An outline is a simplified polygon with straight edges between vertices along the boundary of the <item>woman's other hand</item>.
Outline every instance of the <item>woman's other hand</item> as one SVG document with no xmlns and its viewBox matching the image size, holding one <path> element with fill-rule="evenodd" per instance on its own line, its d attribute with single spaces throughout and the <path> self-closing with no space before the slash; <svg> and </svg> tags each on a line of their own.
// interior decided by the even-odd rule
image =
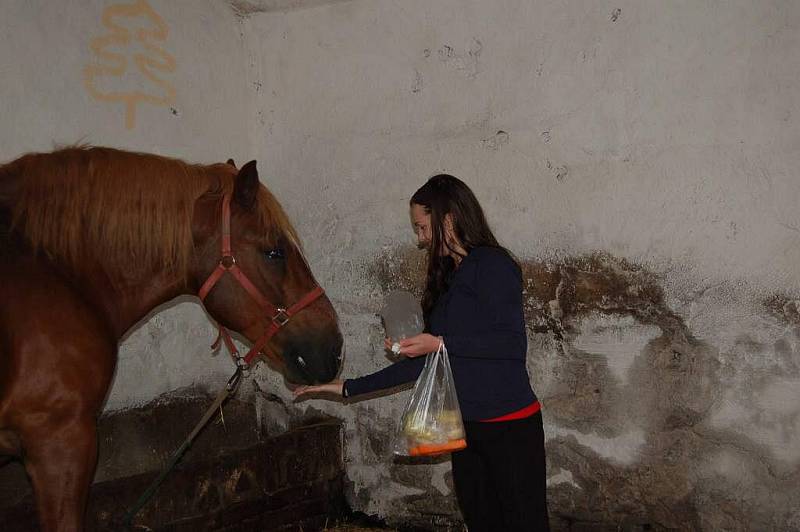
<svg viewBox="0 0 800 532">
<path fill-rule="evenodd" d="M 338 398 L 342 398 L 343 386 L 343 381 L 339 380 L 335 380 L 329 383 L 317 385 L 301 385 L 291 391 L 296 399 L 306 395 L 316 393 L 334 395 Z"/>
<path fill-rule="evenodd" d="M 441 338 L 427 333 L 423 333 L 409 338 L 403 339 L 399 341 L 400 349 L 400 354 L 413 358 L 437 351 L 442 340 Z M 386 343 L 391 349 L 391 344 L 387 338 Z"/>
</svg>

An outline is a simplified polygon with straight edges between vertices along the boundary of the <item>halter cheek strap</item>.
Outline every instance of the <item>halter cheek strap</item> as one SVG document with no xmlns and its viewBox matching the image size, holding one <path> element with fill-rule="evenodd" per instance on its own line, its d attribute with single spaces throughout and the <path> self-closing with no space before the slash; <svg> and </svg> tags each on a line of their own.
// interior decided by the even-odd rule
<svg viewBox="0 0 800 532">
<path fill-rule="evenodd" d="M 222 230 L 221 257 L 217 266 L 202 285 L 198 293 L 199 298 L 203 301 L 225 273 L 230 273 L 234 278 L 256 302 L 270 319 L 269 325 L 263 334 L 258 338 L 245 356 L 241 356 L 231 338 L 229 333 L 223 326 L 219 325 L 219 336 L 212 347 L 216 348 L 222 340 L 240 367 L 247 368 L 255 358 L 278 331 L 289 322 L 292 317 L 318 299 L 325 292 L 318 284 L 297 302 L 287 309 L 276 306 L 269 302 L 239 267 L 231 249 L 230 218 L 231 220 L 230 196 L 225 193 L 222 203 Z"/>
<path fill-rule="evenodd" d="M 287 309 L 277 307 L 269 302 L 238 266 L 231 249 L 230 220 L 230 198 L 227 194 L 223 197 L 222 208 L 222 251 L 219 263 L 197 292 L 202 302 L 224 274 L 230 273 L 270 317 L 270 323 L 265 332 L 257 339 L 248 353 L 243 358 L 239 353 L 226 329 L 219 324 L 219 336 L 212 347 L 216 348 L 222 340 L 237 363 L 237 370 L 181 446 L 173 455 L 168 466 L 151 484 L 124 518 L 123 522 L 129 527 L 133 519 L 154 493 L 178 461 L 200 431 L 237 387 L 243 373 L 272 337 L 296 314 L 313 302 L 323 294 L 322 288 L 317 285 L 296 303 Z"/>
</svg>

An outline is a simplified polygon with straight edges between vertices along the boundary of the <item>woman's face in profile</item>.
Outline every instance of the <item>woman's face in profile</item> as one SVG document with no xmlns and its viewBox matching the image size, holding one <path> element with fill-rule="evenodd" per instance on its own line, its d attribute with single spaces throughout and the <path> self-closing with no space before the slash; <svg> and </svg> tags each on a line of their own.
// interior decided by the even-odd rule
<svg viewBox="0 0 800 532">
<path fill-rule="evenodd" d="M 410 208 L 410 217 L 412 226 L 417 238 L 417 245 L 418 249 L 425 249 L 430 251 L 432 238 L 431 215 L 426 210 L 424 206 L 417 204 L 412 204 Z M 446 214 L 444 220 L 444 236 L 447 243 L 451 248 L 455 246 L 460 246 L 458 239 L 455 235 L 452 218 L 451 214 Z M 444 243 L 443 243 L 437 255 L 441 256 L 450 255 Z"/>
<path fill-rule="evenodd" d="M 417 247 L 420 249 L 429 249 L 432 237 L 431 224 L 431 216 L 422 205 L 416 204 L 412 204 L 410 208 L 410 217 L 413 230 L 417 237 Z"/>
</svg>

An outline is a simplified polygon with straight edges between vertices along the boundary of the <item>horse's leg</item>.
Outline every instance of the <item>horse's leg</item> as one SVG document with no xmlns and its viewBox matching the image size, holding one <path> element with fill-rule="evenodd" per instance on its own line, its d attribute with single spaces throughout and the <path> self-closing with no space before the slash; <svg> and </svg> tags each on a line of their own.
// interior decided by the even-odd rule
<svg viewBox="0 0 800 532">
<path fill-rule="evenodd" d="M 0 263 L 0 278 L 12 281 L 0 284 L 0 429 L 17 437 L 18 456 L 22 459 L 33 486 L 42 529 L 46 532 L 81 531 L 88 492 L 97 459 L 96 422 L 113 375 L 116 358 L 117 340 L 104 320 L 104 314 L 89 304 L 81 292 L 36 260 L 20 256 L 14 261 Z M 13 449 L 15 445 L 14 437 L 9 437 L 7 443 Z"/>
<path fill-rule="evenodd" d="M 43 532 L 81 532 L 87 498 L 97 459 L 97 441 L 95 420 L 93 416 L 81 416 L 63 421 L 60 425 L 47 428 L 47 434 L 32 434 L 25 446 L 24 464 L 32 483 L 36 498 L 36 504 Z"/>
</svg>

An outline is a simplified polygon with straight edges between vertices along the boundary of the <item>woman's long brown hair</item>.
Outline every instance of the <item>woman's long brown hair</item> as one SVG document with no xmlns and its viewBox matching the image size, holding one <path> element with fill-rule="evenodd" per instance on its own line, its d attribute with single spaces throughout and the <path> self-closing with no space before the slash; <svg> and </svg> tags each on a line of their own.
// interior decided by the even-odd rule
<svg viewBox="0 0 800 532">
<path fill-rule="evenodd" d="M 431 217 L 431 240 L 428 252 L 428 260 L 426 284 L 422 299 L 422 306 L 427 330 L 429 326 L 429 317 L 440 296 L 448 290 L 450 277 L 456 268 L 456 263 L 450 256 L 441 252 L 445 249 L 456 252 L 445 239 L 445 216 L 449 214 L 452 218 L 454 234 L 467 254 L 476 247 L 491 247 L 500 250 L 509 256 L 519 268 L 519 264 L 511 252 L 499 244 L 488 223 L 481 206 L 471 189 L 461 180 L 449 174 L 440 174 L 432 177 L 413 194 L 409 205 L 421 205 Z"/>
</svg>

